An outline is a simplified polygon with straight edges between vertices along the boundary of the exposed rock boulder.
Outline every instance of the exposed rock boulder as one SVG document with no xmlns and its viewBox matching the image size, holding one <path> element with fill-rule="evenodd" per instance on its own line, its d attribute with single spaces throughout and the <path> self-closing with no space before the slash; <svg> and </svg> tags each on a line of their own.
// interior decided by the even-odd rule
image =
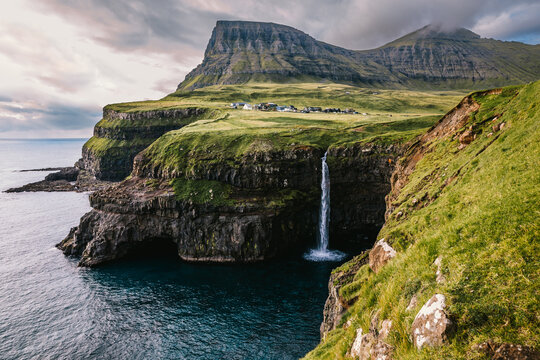
<svg viewBox="0 0 540 360">
<path fill-rule="evenodd" d="M 439 283 L 443 283 L 445 280 L 445 278 L 442 272 L 442 257 L 438 256 L 440 257 L 437 257 L 433 264 L 433 265 L 437 267 L 436 274 L 436 282 Z"/>
<path fill-rule="evenodd" d="M 383 239 L 377 241 L 372 249 L 369 254 L 369 266 L 374 272 L 378 272 L 386 263 L 396 256 L 396 251 Z"/>
<path fill-rule="evenodd" d="M 459 141 L 461 145 L 467 145 L 471 143 L 475 138 L 475 135 L 471 126 L 469 129 L 462 133 L 459 137 Z"/>
<path fill-rule="evenodd" d="M 352 345 L 350 352 L 351 357 L 361 360 L 366 360 L 371 359 L 371 351 L 376 343 L 376 339 L 374 335 L 370 332 L 364 334 L 362 328 L 357 328 L 357 334 L 355 340 Z"/>
<path fill-rule="evenodd" d="M 393 347 L 386 342 L 386 340 L 392 328 L 392 321 L 388 319 L 381 322 L 380 330 L 378 326 L 379 318 L 378 311 L 372 318 L 369 332 L 364 334 L 362 328 L 358 328 L 357 331 L 356 337 L 351 347 L 350 356 L 356 359 L 363 360 L 388 360 L 392 359 Z"/>
<path fill-rule="evenodd" d="M 447 339 L 453 327 L 453 323 L 449 318 L 445 311 L 446 307 L 446 299 L 444 295 L 440 294 L 436 294 L 424 305 L 416 316 L 411 328 L 411 332 L 414 345 L 419 349 L 425 346 L 438 346 L 443 344 Z"/>
</svg>

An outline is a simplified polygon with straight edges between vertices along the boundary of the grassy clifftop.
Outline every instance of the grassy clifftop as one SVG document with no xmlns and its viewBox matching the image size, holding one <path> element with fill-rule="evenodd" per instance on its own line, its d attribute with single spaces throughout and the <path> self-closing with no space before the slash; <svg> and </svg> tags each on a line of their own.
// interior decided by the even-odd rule
<svg viewBox="0 0 540 360">
<path fill-rule="evenodd" d="M 242 144 L 249 146 L 253 142 L 269 144 L 267 139 L 280 149 L 287 144 L 317 145 L 324 148 L 337 141 L 372 138 L 382 134 L 404 138 L 417 134 L 419 130 L 428 128 L 438 115 L 449 109 L 463 93 L 455 91 L 439 92 L 430 92 L 383 90 L 375 91 L 345 85 L 304 83 L 294 85 L 265 84 L 215 86 L 188 92 L 178 91 L 160 100 L 112 104 L 105 106 L 103 119 L 95 126 L 94 135 L 84 146 L 83 159 L 85 164 L 98 178 L 120 180 L 130 173 L 134 156 L 169 131 L 183 127 L 182 131 L 169 133 L 158 141 L 152 148 L 150 152 L 154 162 L 176 163 L 182 151 L 171 153 L 169 143 L 182 141 L 184 151 L 193 150 L 190 162 L 201 159 L 193 154 L 203 149 L 214 152 L 204 154 L 205 159 L 214 154 L 216 160 L 235 151 L 239 154 L 245 150 Z M 280 113 L 236 110 L 228 108 L 230 103 L 239 101 L 256 102 L 273 102 L 302 108 L 308 106 L 351 108 L 368 115 Z M 340 134 L 341 130 L 347 130 L 342 139 Z M 163 150 L 164 145 L 170 150 Z"/>
<path fill-rule="evenodd" d="M 380 309 L 379 319 L 391 319 L 393 323 L 388 342 L 394 349 L 395 359 L 480 359 L 484 356 L 475 350 L 474 345 L 490 340 L 496 343 L 514 343 L 538 348 L 540 344 L 539 293 L 540 209 L 540 81 L 521 87 L 504 88 L 501 92 L 473 94 L 472 98 L 481 106 L 470 115 L 466 124 L 456 134 L 436 138 L 425 145 L 425 153 L 402 188 L 390 194 L 393 210 L 379 235 L 390 243 L 399 253 L 377 274 L 366 265 L 361 266 L 340 290 L 341 300 L 350 305 L 339 326 L 314 350 L 307 355 L 307 359 L 345 359 L 359 327 L 368 332 L 373 314 Z M 458 326 L 446 346 L 418 351 L 410 340 L 411 325 L 420 308 L 435 293 L 445 294 L 449 311 Z M 437 282 L 434 259 L 442 257 L 441 271 L 445 281 Z M 355 267 L 356 259 L 335 270 L 338 274 Z M 468 130 L 472 143 L 465 145 L 458 139 Z M 419 299 L 411 311 L 406 310 L 413 296 Z"/>
</svg>

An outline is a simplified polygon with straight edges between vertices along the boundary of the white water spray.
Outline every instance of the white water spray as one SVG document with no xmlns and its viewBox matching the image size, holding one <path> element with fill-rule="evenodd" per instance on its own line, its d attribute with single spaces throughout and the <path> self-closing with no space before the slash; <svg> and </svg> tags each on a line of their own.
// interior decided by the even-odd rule
<svg viewBox="0 0 540 360">
<path fill-rule="evenodd" d="M 327 152 L 325 152 L 322 161 L 321 199 L 319 213 L 319 224 L 318 245 L 316 249 L 313 249 L 304 255 L 304 258 L 311 261 L 339 261 L 347 255 L 337 250 L 328 250 L 329 240 L 330 208 L 330 178 L 329 169 L 326 161 L 327 157 Z"/>
</svg>

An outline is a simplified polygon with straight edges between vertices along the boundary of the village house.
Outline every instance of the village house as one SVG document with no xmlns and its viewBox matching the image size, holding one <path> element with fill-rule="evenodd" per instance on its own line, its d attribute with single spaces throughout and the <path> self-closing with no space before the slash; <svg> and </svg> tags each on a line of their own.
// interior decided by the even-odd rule
<svg viewBox="0 0 540 360">
<path fill-rule="evenodd" d="M 231 108 L 236 109 L 243 108 L 243 106 L 247 103 L 243 102 L 233 102 L 235 103 L 231 103 L 230 106 Z"/>
</svg>

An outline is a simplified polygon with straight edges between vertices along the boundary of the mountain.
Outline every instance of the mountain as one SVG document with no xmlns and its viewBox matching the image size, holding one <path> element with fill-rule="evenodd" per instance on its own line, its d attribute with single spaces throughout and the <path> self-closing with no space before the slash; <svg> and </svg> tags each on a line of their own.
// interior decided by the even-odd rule
<svg viewBox="0 0 540 360">
<path fill-rule="evenodd" d="M 178 86 L 178 90 L 189 90 L 217 84 L 239 84 L 249 82 L 260 82 L 329 81 L 367 86 L 399 88 L 403 87 L 424 88 L 477 88 L 527 82 L 540 78 L 540 45 L 529 45 L 517 42 L 508 42 L 483 38 L 467 29 L 445 30 L 433 25 L 429 25 L 376 49 L 359 51 L 350 50 L 322 42 L 292 27 L 271 23 L 236 21 L 218 21 L 206 49 L 203 62 L 188 74 L 183 82 Z"/>
</svg>

